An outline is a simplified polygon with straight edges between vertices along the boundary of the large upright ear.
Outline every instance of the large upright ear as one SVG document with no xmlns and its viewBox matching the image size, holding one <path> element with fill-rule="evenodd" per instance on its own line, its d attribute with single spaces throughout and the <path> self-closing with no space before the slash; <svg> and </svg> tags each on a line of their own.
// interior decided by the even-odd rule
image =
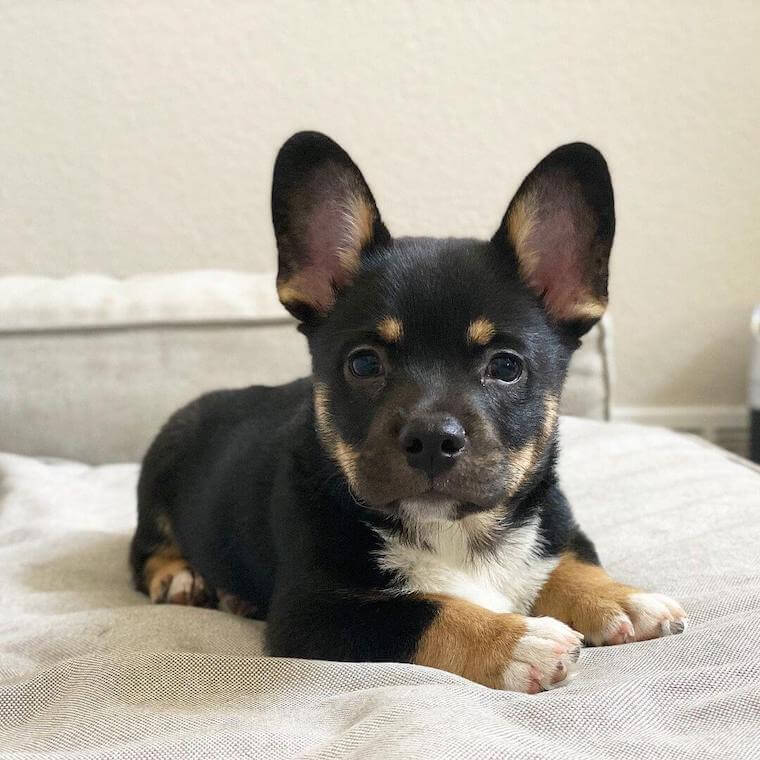
<svg viewBox="0 0 760 760">
<path fill-rule="evenodd" d="M 615 229 L 614 198 L 607 164 L 599 151 L 584 142 L 560 146 L 543 159 L 524 180 L 510 204 L 493 242 L 509 249 L 515 255 L 521 279 L 541 298 L 548 313 L 559 322 L 568 324 L 580 335 L 586 331 L 602 316 L 607 304 L 608 263 Z"/>
<path fill-rule="evenodd" d="M 373 197 L 361 173 L 346 152 L 327 136 L 316 132 L 300 132 L 291 137 L 281 148 L 275 162 L 272 193 L 272 215 L 279 256 L 277 287 L 280 300 L 289 311 L 302 320 L 328 313 L 334 305 L 337 294 L 351 283 L 358 270 L 361 252 L 373 243 L 388 243 L 389 235 L 381 220 Z"/>
</svg>

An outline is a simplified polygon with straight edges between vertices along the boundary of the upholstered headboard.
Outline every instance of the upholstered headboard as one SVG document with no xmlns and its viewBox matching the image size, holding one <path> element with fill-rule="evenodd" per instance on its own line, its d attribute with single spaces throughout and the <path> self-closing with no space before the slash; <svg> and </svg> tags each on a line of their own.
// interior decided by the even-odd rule
<svg viewBox="0 0 760 760">
<path fill-rule="evenodd" d="M 60 279 L 32 277 L 0 277 L 0 450 L 32 455 L 62 457 L 93 463 L 138 460 L 168 414 L 201 393 L 216 388 L 279 383 L 310 373 L 306 341 L 296 330 L 294 322 L 275 298 L 274 275 L 204 270 L 118 279 L 97 275 L 81 275 Z M 610 386 L 609 321 L 592 330 L 575 356 L 562 403 L 562 413 L 605 419 L 608 414 Z"/>
</svg>

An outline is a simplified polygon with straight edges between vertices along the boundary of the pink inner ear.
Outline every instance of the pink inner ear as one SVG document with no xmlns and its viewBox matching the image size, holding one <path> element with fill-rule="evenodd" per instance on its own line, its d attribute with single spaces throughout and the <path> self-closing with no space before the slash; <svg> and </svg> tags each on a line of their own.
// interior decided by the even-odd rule
<svg viewBox="0 0 760 760">
<path fill-rule="evenodd" d="M 281 250 L 293 240 L 292 250 L 300 252 L 300 259 L 296 256 L 292 257 L 291 274 L 277 281 L 282 302 L 302 303 L 322 312 L 328 312 L 334 304 L 336 292 L 350 284 L 359 268 L 360 251 L 371 239 L 375 215 L 374 207 L 367 199 L 362 189 L 346 177 L 321 177 L 321 186 L 313 185 L 295 204 L 294 219 L 300 211 L 299 225 L 294 231 L 292 237 L 280 241 Z"/>
<path fill-rule="evenodd" d="M 586 299 L 588 294 L 584 281 L 583 252 L 591 242 L 589 235 L 578 229 L 578 225 L 568 208 L 556 207 L 552 209 L 546 209 L 544 218 L 540 220 L 526 242 L 532 251 L 536 252 L 529 276 L 530 283 L 544 298 L 547 308 L 553 313 L 560 316 L 571 312 L 575 304 Z"/>
<path fill-rule="evenodd" d="M 353 273 L 341 253 L 354 242 L 349 240 L 350 232 L 347 228 L 349 223 L 347 216 L 348 210 L 342 208 L 336 200 L 330 199 L 323 201 L 310 212 L 306 233 L 306 246 L 309 261 L 303 272 L 315 281 L 315 286 L 318 281 L 340 288 L 347 285 Z"/>
<path fill-rule="evenodd" d="M 346 267 L 338 252 L 345 243 L 345 223 L 343 211 L 334 200 L 329 199 L 310 209 L 304 223 L 303 242 L 306 253 L 306 260 L 300 268 L 281 285 L 281 295 L 286 294 L 286 300 L 300 301 L 321 312 L 328 312 L 335 303 L 335 291 L 349 284 L 353 272 L 350 267 Z"/>
<path fill-rule="evenodd" d="M 600 309 L 599 302 L 594 293 L 592 266 L 594 238 L 596 227 L 592 214 L 573 189 L 558 182 L 555 186 L 545 186 L 540 189 L 535 204 L 530 233 L 524 239 L 521 250 L 517 251 L 523 274 L 528 283 L 543 299 L 547 310 L 559 319 L 574 319 L 589 316 L 591 311 Z"/>
</svg>

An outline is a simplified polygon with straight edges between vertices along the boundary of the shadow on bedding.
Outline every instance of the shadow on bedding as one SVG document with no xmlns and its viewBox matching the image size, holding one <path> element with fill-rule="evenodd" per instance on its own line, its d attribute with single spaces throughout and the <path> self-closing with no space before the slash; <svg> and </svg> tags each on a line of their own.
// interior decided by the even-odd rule
<svg viewBox="0 0 760 760">
<path fill-rule="evenodd" d="M 144 597 L 132 588 L 127 562 L 129 536 L 79 531 L 49 539 L 30 552 L 30 561 L 20 568 L 19 579 L 29 592 L 55 593 L 70 592 L 92 596 L 93 606 L 118 606 L 135 604 L 143 601 Z"/>
</svg>

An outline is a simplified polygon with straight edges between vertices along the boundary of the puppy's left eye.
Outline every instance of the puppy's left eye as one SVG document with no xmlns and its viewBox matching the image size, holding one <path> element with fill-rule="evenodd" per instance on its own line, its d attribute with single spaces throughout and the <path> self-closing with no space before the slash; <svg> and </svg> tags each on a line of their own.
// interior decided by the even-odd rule
<svg viewBox="0 0 760 760">
<path fill-rule="evenodd" d="M 524 362 L 520 356 L 512 352 L 500 352 L 492 357 L 488 365 L 486 372 L 486 377 L 492 379 L 498 380 L 505 383 L 513 383 L 520 379 L 524 371 Z"/>
<path fill-rule="evenodd" d="M 361 349 L 352 353 L 348 359 L 348 365 L 351 372 L 356 378 L 368 378 L 377 377 L 383 374 L 384 370 L 382 361 L 378 353 L 370 349 Z"/>
</svg>

